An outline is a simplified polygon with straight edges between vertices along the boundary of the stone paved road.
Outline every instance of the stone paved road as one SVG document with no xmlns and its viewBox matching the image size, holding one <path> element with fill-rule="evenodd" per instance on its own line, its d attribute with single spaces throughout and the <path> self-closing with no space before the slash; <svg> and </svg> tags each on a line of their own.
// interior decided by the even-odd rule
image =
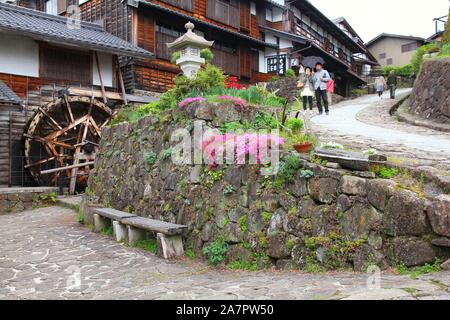
<svg viewBox="0 0 450 320">
<path fill-rule="evenodd" d="M 389 110 L 393 103 L 387 96 L 381 101 L 377 95 L 368 95 L 354 100 L 346 101 L 332 107 L 330 116 L 314 116 L 311 121 L 322 140 L 339 142 L 360 147 L 373 147 L 385 152 L 438 162 L 450 161 L 450 135 L 444 133 L 399 122 L 389 115 Z M 412 89 L 400 89 L 397 97 L 404 96 Z"/>
<path fill-rule="evenodd" d="M 251 273 L 212 269 L 203 264 L 184 259 L 172 262 L 167 262 L 149 253 L 124 246 L 114 242 L 108 237 L 93 233 L 75 223 L 76 213 L 70 210 L 56 207 L 38 209 L 16 214 L 0 216 L 0 299 L 450 299 L 450 273 L 438 273 L 413 280 L 408 277 L 389 274 L 382 274 L 380 289 L 367 289 L 368 274 L 343 273 L 314 275 L 297 272 L 280 272 L 274 271 Z M 78 277 L 81 281 L 79 287 L 69 287 L 77 284 Z"/>
</svg>

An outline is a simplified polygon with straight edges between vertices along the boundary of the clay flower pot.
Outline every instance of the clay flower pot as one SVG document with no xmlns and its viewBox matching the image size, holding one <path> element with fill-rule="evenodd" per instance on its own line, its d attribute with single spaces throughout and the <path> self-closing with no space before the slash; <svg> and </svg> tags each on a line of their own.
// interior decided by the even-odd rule
<svg viewBox="0 0 450 320">
<path fill-rule="evenodd" d="M 301 144 L 297 144 L 293 145 L 293 148 L 299 153 L 309 153 L 312 149 L 313 148 L 313 144 L 309 142 L 308 142 Z"/>
</svg>

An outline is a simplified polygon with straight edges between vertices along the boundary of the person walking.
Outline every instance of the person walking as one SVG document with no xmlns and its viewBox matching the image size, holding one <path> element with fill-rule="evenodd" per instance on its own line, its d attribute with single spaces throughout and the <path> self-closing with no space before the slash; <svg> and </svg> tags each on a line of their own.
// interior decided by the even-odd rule
<svg viewBox="0 0 450 320">
<path fill-rule="evenodd" d="M 385 89 L 387 86 L 386 81 L 384 77 L 385 76 L 380 75 L 375 79 L 376 89 L 377 93 L 381 100 L 384 97 L 382 97 L 384 93 Z"/>
<path fill-rule="evenodd" d="M 310 67 L 305 67 L 305 73 L 300 75 L 300 79 L 297 86 L 300 90 L 300 95 L 303 101 L 303 114 L 306 115 L 308 103 L 309 105 L 309 112 L 311 116 L 313 112 L 313 99 L 315 88 L 315 81 L 313 73 Z M 297 111 L 296 118 L 298 118 L 300 112 Z"/>
<path fill-rule="evenodd" d="M 391 71 L 388 77 L 387 84 L 389 86 L 390 90 L 390 95 L 391 99 L 395 99 L 396 90 L 397 84 L 397 77 L 394 70 L 391 70 Z"/>
<path fill-rule="evenodd" d="M 331 106 L 333 103 L 333 96 L 335 89 L 335 77 L 334 75 L 330 73 L 330 78 L 331 78 L 327 83 L 326 88 L 328 100 L 329 105 Z"/>
<path fill-rule="evenodd" d="M 324 107 L 326 114 L 329 115 L 329 106 L 327 92 L 327 84 L 331 79 L 329 74 L 327 70 L 323 69 L 323 63 L 316 63 L 316 71 L 314 75 L 315 83 L 315 91 L 318 109 L 321 116 L 323 113 L 323 107 Z M 321 105 L 323 101 L 323 106 Z"/>
</svg>

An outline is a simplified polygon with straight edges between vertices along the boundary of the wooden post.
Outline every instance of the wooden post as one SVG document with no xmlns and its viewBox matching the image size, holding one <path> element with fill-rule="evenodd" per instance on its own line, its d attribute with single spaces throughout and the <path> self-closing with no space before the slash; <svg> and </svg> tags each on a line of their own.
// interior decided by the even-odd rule
<svg viewBox="0 0 450 320">
<path fill-rule="evenodd" d="M 95 57 L 96 61 L 97 69 L 101 86 L 101 87 L 103 98 L 104 103 L 106 104 L 107 102 L 106 94 L 105 89 L 101 72 L 101 69 L 97 52 L 94 52 Z"/>
<path fill-rule="evenodd" d="M 126 95 L 126 93 L 123 78 L 122 73 L 120 67 L 119 61 L 117 55 L 114 55 L 114 58 L 117 70 L 119 80 L 120 88 L 121 86 L 122 98 L 123 100 L 125 105 L 129 104 L 128 103 Z"/>
</svg>

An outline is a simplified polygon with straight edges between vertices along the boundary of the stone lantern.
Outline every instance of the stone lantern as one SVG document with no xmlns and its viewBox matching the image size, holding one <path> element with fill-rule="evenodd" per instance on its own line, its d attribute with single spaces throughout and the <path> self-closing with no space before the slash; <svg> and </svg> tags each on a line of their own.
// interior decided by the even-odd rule
<svg viewBox="0 0 450 320">
<path fill-rule="evenodd" d="M 176 62 L 177 66 L 178 64 L 186 77 L 191 78 L 195 76 L 195 75 L 201 67 L 201 65 L 205 63 L 205 59 L 201 58 L 200 52 L 202 49 L 211 47 L 215 41 L 208 41 L 203 37 L 196 34 L 192 31 L 195 27 L 193 23 L 189 22 L 185 26 L 187 32 L 173 42 L 167 44 L 168 48 L 174 52 L 176 51 L 180 51 L 181 55 L 179 59 Z"/>
</svg>

